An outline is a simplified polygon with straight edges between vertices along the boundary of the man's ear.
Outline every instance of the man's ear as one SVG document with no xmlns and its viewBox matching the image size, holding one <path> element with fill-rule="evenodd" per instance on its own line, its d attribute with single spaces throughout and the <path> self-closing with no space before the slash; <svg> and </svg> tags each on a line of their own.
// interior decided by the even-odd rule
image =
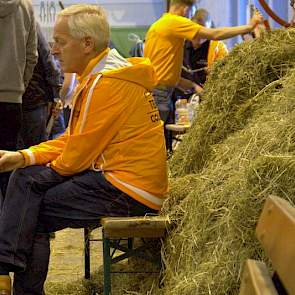
<svg viewBox="0 0 295 295">
<path fill-rule="evenodd" d="M 83 40 L 83 44 L 85 52 L 88 53 L 92 52 L 95 48 L 95 43 L 93 38 L 91 37 L 84 37 Z"/>
<path fill-rule="evenodd" d="M 188 6 L 184 5 L 183 4 L 182 11 L 183 9 L 182 15 L 186 17 L 189 17 L 190 8 Z"/>
</svg>

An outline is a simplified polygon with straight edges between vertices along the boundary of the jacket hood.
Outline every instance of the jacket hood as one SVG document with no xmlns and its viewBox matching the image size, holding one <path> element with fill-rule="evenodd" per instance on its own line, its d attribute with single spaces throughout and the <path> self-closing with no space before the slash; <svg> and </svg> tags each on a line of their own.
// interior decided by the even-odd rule
<svg viewBox="0 0 295 295">
<path fill-rule="evenodd" d="M 121 79 L 135 83 L 139 84 L 148 89 L 151 90 L 155 87 L 156 83 L 156 75 L 153 67 L 149 59 L 145 58 L 133 58 L 125 59 L 118 53 L 116 49 L 111 49 L 107 54 L 94 68 L 91 73 L 96 73 L 101 72 L 104 76 L 116 78 Z"/>
<path fill-rule="evenodd" d="M 19 5 L 21 0 L 0 0 L 0 18 L 3 18 L 13 13 L 17 9 Z"/>
</svg>

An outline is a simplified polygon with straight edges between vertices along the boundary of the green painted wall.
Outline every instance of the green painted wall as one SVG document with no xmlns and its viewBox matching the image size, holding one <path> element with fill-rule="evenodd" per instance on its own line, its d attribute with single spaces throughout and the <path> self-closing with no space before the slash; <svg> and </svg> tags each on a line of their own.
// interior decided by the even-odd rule
<svg viewBox="0 0 295 295">
<path fill-rule="evenodd" d="M 134 33 L 138 35 L 143 40 L 148 29 L 148 27 L 126 27 L 122 28 L 115 27 L 111 28 L 111 39 L 118 51 L 125 57 L 129 57 L 129 52 L 131 48 L 134 44 L 128 40 L 128 34 L 130 33 Z"/>
</svg>

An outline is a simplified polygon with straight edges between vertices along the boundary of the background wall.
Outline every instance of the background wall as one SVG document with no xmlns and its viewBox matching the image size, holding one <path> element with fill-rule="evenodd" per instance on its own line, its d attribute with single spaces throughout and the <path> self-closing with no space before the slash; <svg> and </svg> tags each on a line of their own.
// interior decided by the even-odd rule
<svg viewBox="0 0 295 295">
<path fill-rule="evenodd" d="M 74 4 L 83 2 L 86 3 L 102 5 L 108 12 L 109 20 L 112 27 L 111 33 L 112 35 L 112 40 L 117 48 L 123 55 L 127 56 L 132 44 L 128 39 L 128 33 L 132 32 L 137 34 L 143 39 L 149 25 L 159 18 L 166 9 L 166 0 L 75 0 L 63 0 L 64 7 Z M 257 8 L 261 10 L 269 21 L 272 28 L 280 27 L 266 15 L 260 6 L 258 0 L 198 0 L 197 6 L 201 8 L 206 8 L 211 14 L 215 24 L 218 27 L 239 25 L 246 24 L 247 20 L 247 9 L 249 2 L 253 2 Z M 56 17 L 57 12 L 61 10 L 57 0 L 33 0 L 34 9 L 37 20 L 39 21 L 48 41 L 52 40 L 52 27 Z M 290 0 L 268 0 L 269 5 L 275 10 L 278 15 L 286 20 L 291 19 L 291 9 L 289 5 Z M 226 41 L 229 48 L 233 47 L 236 43 L 241 41 L 240 36 Z"/>
<path fill-rule="evenodd" d="M 112 40 L 116 46 L 123 55 L 127 56 L 132 44 L 128 39 L 128 33 L 132 32 L 138 34 L 143 39 L 146 32 L 150 24 L 160 17 L 166 8 L 166 1 L 160 0 L 86 0 L 82 1 L 76 0 L 63 0 L 62 2 L 65 7 L 82 2 L 92 4 L 98 4 L 104 7 L 108 13 L 109 20 L 112 28 L 111 30 Z M 57 13 L 61 10 L 57 0 L 33 0 L 33 4 L 36 18 L 41 25 L 42 29 L 46 36 L 47 40 L 52 41 L 52 28 L 56 18 Z"/>
<path fill-rule="evenodd" d="M 268 19 L 272 28 L 277 28 L 281 26 L 275 22 L 265 13 L 263 9 L 260 5 L 258 0 L 218 0 L 220 1 L 212 0 L 199 0 L 197 6 L 199 7 L 206 8 L 211 14 L 215 24 L 218 27 L 225 26 L 229 26 L 242 25 L 247 23 L 248 9 L 248 4 L 253 3 L 263 14 L 266 19 Z M 268 0 L 266 1 L 275 12 L 282 18 L 286 20 L 291 20 L 291 8 L 289 4 L 291 2 L 288 0 Z M 230 48 L 237 42 L 241 42 L 241 38 L 239 37 L 225 41 Z"/>
</svg>

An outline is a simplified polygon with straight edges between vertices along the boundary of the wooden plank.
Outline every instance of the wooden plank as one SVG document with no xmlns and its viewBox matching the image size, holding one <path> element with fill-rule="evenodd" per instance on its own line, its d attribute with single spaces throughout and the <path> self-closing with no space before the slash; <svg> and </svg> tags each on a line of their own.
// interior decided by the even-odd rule
<svg viewBox="0 0 295 295">
<path fill-rule="evenodd" d="M 278 295 L 267 268 L 265 264 L 260 261 L 252 260 L 248 259 L 245 264 L 242 279 L 239 295 Z"/>
<path fill-rule="evenodd" d="M 104 232 L 105 237 L 113 238 L 132 237 L 155 238 L 164 236 L 167 227 L 170 222 L 167 216 L 143 216 L 141 217 L 110 217 L 102 218 L 101 222 Z"/>
<path fill-rule="evenodd" d="M 173 124 L 169 124 L 165 125 L 165 127 L 167 130 L 173 131 L 179 134 L 183 134 L 187 132 L 186 131 L 191 127 L 189 125 L 185 125 Z"/>
<path fill-rule="evenodd" d="M 286 200 L 274 196 L 270 196 L 266 201 L 263 211 L 260 216 L 258 224 L 256 228 L 256 233 L 257 237 L 271 261 L 274 269 L 278 274 L 284 286 L 289 294 L 295 294 L 295 208 L 289 204 Z"/>
</svg>

